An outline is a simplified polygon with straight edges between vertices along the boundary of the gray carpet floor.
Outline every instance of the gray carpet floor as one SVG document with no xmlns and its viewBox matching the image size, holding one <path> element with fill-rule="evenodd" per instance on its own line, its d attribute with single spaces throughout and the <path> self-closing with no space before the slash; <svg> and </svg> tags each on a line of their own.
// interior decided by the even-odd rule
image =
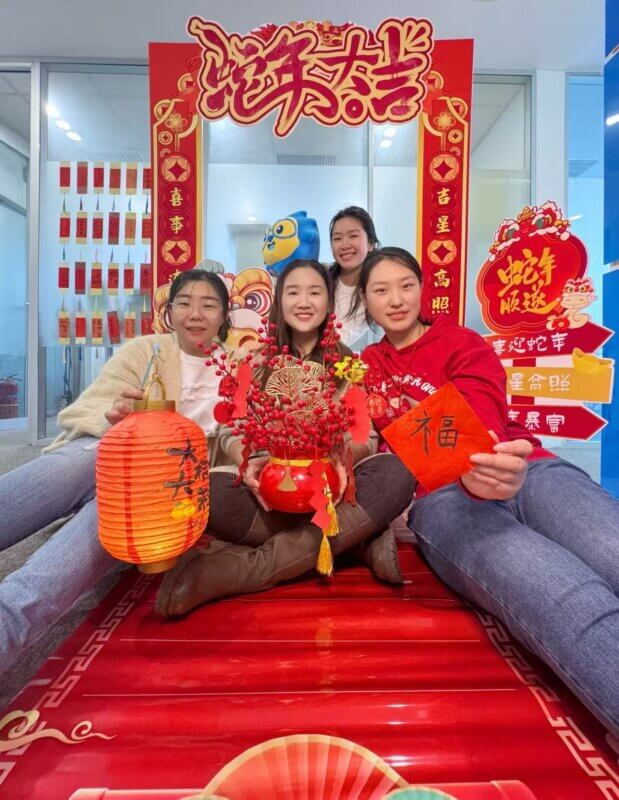
<svg viewBox="0 0 619 800">
<path fill-rule="evenodd" d="M 107 577 L 81 598 L 52 626 L 29 647 L 9 670 L 0 675 L 0 711 L 6 707 L 20 690 L 29 682 L 49 656 L 75 629 L 117 582 L 121 573 L 118 573 Z M 29 556 L 53 535 L 62 527 L 63 520 L 60 520 L 0 553 L 0 580 L 23 564 Z M 40 449 L 26 444 L 16 443 L 4 444 L 0 442 L 0 474 L 7 472 L 37 457 L 40 453 Z"/>
</svg>

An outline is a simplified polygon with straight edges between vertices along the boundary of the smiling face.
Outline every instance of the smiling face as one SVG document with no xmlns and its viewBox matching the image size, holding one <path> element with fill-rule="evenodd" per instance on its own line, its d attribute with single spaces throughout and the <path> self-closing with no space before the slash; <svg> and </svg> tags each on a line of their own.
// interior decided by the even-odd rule
<svg viewBox="0 0 619 800">
<path fill-rule="evenodd" d="M 354 217 L 343 217 L 334 224 L 331 239 L 331 245 L 334 258 L 343 272 L 353 272 L 359 270 L 368 253 L 374 248 L 369 241 L 367 233 L 360 221 Z"/>
<path fill-rule="evenodd" d="M 205 281 L 190 281 L 182 286 L 180 290 L 169 307 L 169 317 L 172 328 L 178 336 L 180 348 L 189 355 L 203 355 L 203 349 L 211 343 L 212 339 L 216 336 L 224 321 L 224 311 L 217 293 L 213 287 Z"/>
<path fill-rule="evenodd" d="M 290 272 L 285 278 L 281 298 L 281 306 L 284 322 L 295 332 L 305 335 L 316 332 L 327 316 L 329 305 L 329 297 L 327 287 L 318 272 L 310 267 L 299 267 Z"/>
<path fill-rule="evenodd" d="M 364 296 L 364 301 L 373 320 L 384 329 L 388 337 L 393 333 L 401 337 L 407 332 L 413 330 L 417 324 L 421 305 L 421 285 L 415 273 L 399 261 L 384 259 L 374 266 L 369 276 Z"/>
</svg>

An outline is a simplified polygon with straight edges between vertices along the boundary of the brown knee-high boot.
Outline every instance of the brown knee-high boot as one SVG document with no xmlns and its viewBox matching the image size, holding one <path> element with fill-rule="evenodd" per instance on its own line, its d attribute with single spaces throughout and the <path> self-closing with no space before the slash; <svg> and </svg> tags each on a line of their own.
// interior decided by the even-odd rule
<svg viewBox="0 0 619 800">
<path fill-rule="evenodd" d="M 235 530 L 230 533 L 236 544 L 212 543 L 207 550 L 194 550 L 186 553 L 164 579 L 157 598 L 155 610 L 160 616 L 176 616 L 184 614 L 201 604 L 221 597 L 264 590 L 280 582 L 297 577 L 314 568 L 322 537 L 320 530 L 305 517 L 299 519 L 298 527 L 281 530 L 273 535 L 269 529 L 270 515 L 260 513 L 254 516 L 244 537 Z M 410 501 L 414 487 L 413 478 L 394 455 L 386 454 L 367 460 L 356 474 L 358 504 L 340 503 L 337 508 L 340 533 L 330 541 L 334 556 L 368 540 L 404 510 Z M 265 542 L 254 548 L 238 544 L 239 540 L 253 543 L 261 540 Z M 215 518 L 212 523 L 220 528 L 221 520 Z M 222 514 L 230 520 L 232 510 L 228 505 L 228 514 Z M 209 533 L 220 533 L 212 529 L 209 523 Z M 221 499 L 213 492 L 214 502 Z M 382 487 L 377 491 L 377 478 Z M 285 520 L 291 521 L 290 515 L 284 515 Z M 236 517 L 243 517 L 241 508 Z M 390 548 L 389 557 L 394 558 Z"/>
</svg>

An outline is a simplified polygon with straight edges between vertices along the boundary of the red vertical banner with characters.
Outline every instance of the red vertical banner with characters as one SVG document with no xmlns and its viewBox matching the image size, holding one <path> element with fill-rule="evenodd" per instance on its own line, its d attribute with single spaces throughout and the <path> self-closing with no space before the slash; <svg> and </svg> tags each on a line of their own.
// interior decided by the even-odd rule
<svg viewBox="0 0 619 800">
<path fill-rule="evenodd" d="M 417 229 L 417 254 L 424 276 L 422 311 L 426 318 L 448 317 L 460 324 L 464 322 L 468 228 L 467 214 L 470 152 L 470 133 L 473 67 L 473 42 L 469 40 L 435 41 L 432 68 L 424 80 L 428 88 L 419 122 Z"/>
<path fill-rule="evenodd" d="M 534 434 L 588 440 L 606 424 L 605 420 L 586 407 L 583 403 L 609 403 L 612 395 L 614 365 L 612 359 L 599 358 L 595 353 L 613 334 L 611 330 L 596 324 L 585 310 L 597 299 L 592 279 L 586 275 L 587 255 L 584 245 L 569 229 L 569 223 L 553 201 L 538 207 L 525 207 L 515 219 L 503 220 L 489 249 L 489 256 L 479 272 L 476 289 L 483 320 L 492 333 L 486 338 L 504 363 L 507 373 L 507 391 L 511 400 L 509 416 L 512 421 L 521 423 Z"/>
<path fill-rule="evenodd" d="M 200 63 L 200 48 L 193 44 L 151 44 L 149 49 L 152 173 L 143 176 L 151 185 L 153 203 L 152 230 L 147 213 L 142 218 L 142 243 L 152 237 L 152 260 L 154 272 L 153 291 L 168 285 L 174 274 L 192 267 L 202 259 L 202 124 L 196 108 L 197 89 L 195 75 Z"/>
</svg>

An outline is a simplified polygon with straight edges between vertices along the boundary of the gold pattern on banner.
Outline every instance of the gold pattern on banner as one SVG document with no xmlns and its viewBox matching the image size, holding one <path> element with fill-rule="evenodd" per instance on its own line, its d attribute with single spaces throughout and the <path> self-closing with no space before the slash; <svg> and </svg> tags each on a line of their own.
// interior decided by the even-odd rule
<svg viewBox="0 0 619 800">
<path fill-rule="evenodd" d="M 70 745 L 78 744 L 94 737 L 107 740 L 111 740 L 116 737 L 92 732 L 93 726 L 92 722 L 84 720 L 75 725 L 68 736 L 58 729 L 47 727 L 43 722 L 37 730 L 33 730 L 40 718 L 40 711 L 33 709 L 29 711 L 16 710 L 8 713 L 0 720 L 0 753 L 6 753 L 31 745 L 34 741 L 42 739 L 54 739 L 62 743 Z M 6 729 L 6 738 L 2 735 Z"/>
<path fill-rule="evenodd" d="M 58 313 L 58 342 L 62 345 L 68 345 L 71 343 L 70 334 L 70 317 L 69 312 L 64 309 L 64 300 L 63 302 L 63 306 Z"/>
</svg>

